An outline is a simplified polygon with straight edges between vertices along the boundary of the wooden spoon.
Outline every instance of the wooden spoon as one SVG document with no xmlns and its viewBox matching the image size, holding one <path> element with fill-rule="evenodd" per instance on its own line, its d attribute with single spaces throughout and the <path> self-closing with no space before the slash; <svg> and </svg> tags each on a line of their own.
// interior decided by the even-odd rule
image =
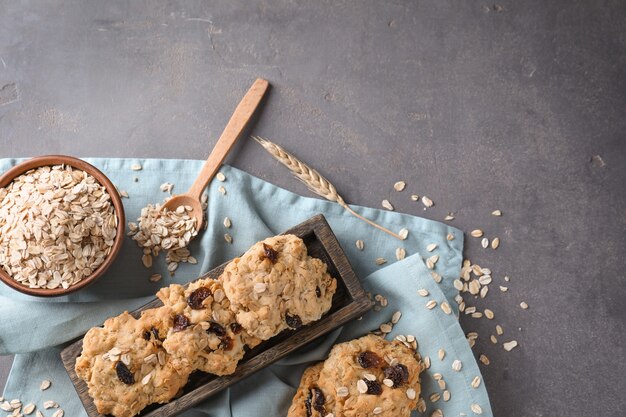
<svg viewBox="0 0 626 417">
<path fill-rule="evenodd" d="M 203 191 L 214 176 L 228 153 L 245 128 L 257 108 L 269 85 L 268 81 L 261 79 L 257 79 L 240 102 L 214 147 L 197 178 L 187 193 L 176 195 L 169 200 L 164 204 L 163 208 L 171 211 L 175 210 L 180 206 L 191 206 L 192 210 L 191 214 L 196 220 L 196 230 L 201 230 L 203 219 L 203 211 L 201 205 L 201 196 Z"/>
</svg>

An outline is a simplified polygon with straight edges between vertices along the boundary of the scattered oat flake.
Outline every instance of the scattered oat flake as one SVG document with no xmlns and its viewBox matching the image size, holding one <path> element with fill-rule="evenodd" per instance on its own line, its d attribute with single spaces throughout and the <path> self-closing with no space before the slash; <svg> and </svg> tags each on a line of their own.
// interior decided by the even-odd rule
<svg viewBox="0 0 626 417">
<path fill-rule="evenodd" d="M 429 198 L 425 196 L 422 197 L 422 202 L 425 207 L 432 207 L 434 205 L 433 201 Z"/>
<path fill-rule="evenodd" d="M 406 185 L 405 181 L 399 181 L 394 184 L 394 189 L 399 192 L 404 190 L 406 186 Z"/>
<path fill-rule="evenodd" d="M 496 332 L 498 335 L 502 335 L 503 333 L 503 329 L 501 325 L 496 325 Z"/>
<path fill-rule="evenodd" d="M 508 282 L 510 281 L 510 278 L 507 276 L 505 276 L 504 279 L 507 283 Z"/>
<path fill-rule="evenodd" d="M 463 283 L 459 279 L 455 279 L 453 282 L 454 288 L 460 291 L 463 289 Z"/>
<path fill-rule="evenodd" d="M 35 409 L 35 405 L 32 403 L 31 403 L 27 405 L 22 409 L 23 414 L 28 415 L 32 413 Z"/>
<path fill-rule="evenodd" d="M 435 409 L 432 413 L 430 417 L 442 417 L 444 416 L 443 412 L 439 409 Z"/>
<path fill-rule="evenodd" d="M 479 358 L 480 361 L 485 365 L 489 365 L 490 363 L 490 361 L 486 355 L 482 354 L 481 354 Z"/>
<path fill-rule="evenodd" d="M 131 170 L 135 171 L 139 171 L 142 170 L 142 165 L 138 164 L 132 164 L 131 166 Z"/>
<path fill-rule="evenodd" d="M 428 245 L 426 249 L 427 249 L 428 252 L 431 252 L 437 248 L 439 246 L 435 243 L 432 243 Z"/>
<path fill-rule="evenodd" d="M 521 302 L 520 305 L 521 308 L 524 309 L 528 309 L 529 306 L 528 305 L 526 302 Z"/>
<path fill-rule="evenodd" d="M 229 217 L 225 217 L 223 221 L 223 224 L 225 228 L 230 228 L 232 224 L 231 219 L 230 221 Z"/>
<path fill-rule="evenodd" d="M 216 174 L 216 178 L 220 181 L 222 182 L 226 180 L 226 179 L 225 175 L 221 172 L 219 172 Z"/>
<path fill-rule="evenodd" d="M 53 413 L 52 417 L 63 417 L 64 415 L 64 413 L 63 409 L 59 409 Z"/>
<path fill-rule="evenodd" d="M 474 412 L 476 414 L 482 414 L 482 409 L 478 404 L 474 403 L 470 407 L 473 413 Z"/>
<path fill-rule="evenodd" d="M 498 248 L 500 243 L 500 239 L 497 237 L 492 240 L 491 245 L 492 249 L 494 249 L 494 250 Z"/>
<path fill-rule="evenodd" d="M 471 234 L 472 238 L 473 237 L 479 238 L 483 236 L 484 232 L 480 229 L 474 229 L 476 230 L 472 230 L 470 234 Z"/>
<path fill-rule="evenodd" d="M 493 344 L 497 344 L 498 340 L 497 342 L 497 339 L 495 335 L 490 335 L 490 340 Z"/>
<path fill-rule="evenodd" d="M 460 372 L 462 368 L 462 362 L 459 360 L 457 359 L 453 361 L 452 365 L 452 369 L 457 372 Z"/>
<path fill-rule="evenodd" d="M 488 319 L 492 319 L 494 318 L 494 314 L 492 310 L 488 309 L 485 309 L 484 312 L 485 317 Z"/>
<path fill-rule="evenodd" d="M 511 340 L 513 341 L 505 342 L 503 343 L 503 347 L 506 351 L 510 351 L 516 347 L 518 346 L 518 342 L 515 340 Z"/>
<path fill-rule="evenodd" d="M 429 397 L 429 401 L 433 403 L 437 402 L 440 398 L 440 394 L 436 392 L 434 393 L 432 393 Z"/>
<path fill-rule="evenodd" d="M 500 290 L 503 292 L 504 292 L 508 291 L 508 287 L 504 286 L 499 286 Z"/>
<path fill-rule="evenodd" d="M 442 395 L 443 401 L 446 402 L 450 400 L 451 396 L 450 391 L 446 390 L 445 389 Z"/>
<path fill-rule="evenodd" d="M 0 403 L 0 409 L 4 410 L 5 411 L 11 411 L 13 409 L 9 402 L 8 401 L 4 401 L 1 405 Z"/>
<path fill-rule="evenodd" d="M 218 190 L 222 195 L 226 195 L 226 190 L 224 186 L 220 186 L 218 189 Z"/>
<path fill-rule="evenodd" d="M 387 262 L 384 258 L 380 257 L 378 258 L 377 258 L 375 262 L 377 265 L 381 265 L 386 263 Z"/>
<path fill-rule="evenodd" d="M 454 236 L 452 233 L 448 233 L 446 237 L 447 240 L 450 241 L 454 240 L 455 237 Z"/>
<path fill-rule="evenodd" d="M 402 228 L 398 233 L 402 240 L 406 240 L 408 236 L 409 232 L 408 229 L 404 228 Z"/>
<path fill-rule="evenodd" d="M 438 351 L 438 356 L 439 360 L 443 360 L 445 357 L 446 353 L 444 349 L 442 348 L 441 347 Z"/>
<path fill-rule="evenodd" d="M 54 408 L 58 408 L 59 406 L 55 401 L 49 400 L 42 403 L 44 404 L 44 408 L 47 409 Z"/>
<path fill-rule="evenodd" d="M 227 233 L 225 235 L 224 233 L 224 238 L 227 243 L 232 244 L 233 239 L 231 235 Z"/>
<path fill-rule="evenodd" d="M 172 183 L 166 182 L 164 183 L 162 183 L 159 188 L 163 192 L 167 192 L 171 194 L 171 192 L 174 186 Z"/>
<path fill-rule="evenodd" d="M 120 197 L 125 198 L 129 198 L 129 195 L 127 191 L 123 190 L 121 190 L 120 192 L 119 190 Z"/>
<path fill-rule="evenodd" d="M 425 297 L 429 295 L 429 294 L 428 290 L 422 288 L 418 290 L 418 294 L 423 297 Z"/>
<path fill-rule="evenodd" d="M 471 384 L 472 388 L 476 388 L 475 389 L 479 387 L 481 383 L 481 379 L 479 376 L 475 376 L 471 382 Z"/>
<path fill-rule="evenodd" d="M 356 241 L 355 244 L 358 250 L 362 251 L 364 248 L 364 244 L 363 240 L 360 240 L 360 239 Z"/>
<path fill-rule="evenodd" d="M 380 325 L 379 330 L 383 333 L 389 333 L 392 331 L 392 327 L 390 324 L 386 323 Z"/>
<path fill-rule="evenodd" d="M 43 380 L 40 385 L 40 390 L 43 390 L 41 391 L 48 389 L 51 385 L 51 381 L 49 380 Z"/>
<path fill-rule="evenodd" d="M 154 274 L 153 274 L 149 277 L 149 281 L 153 282 L 157 282 L 161 280 L 163 275 L 156 273 Z"/>
<path fill-rule="evenodd" d="M 446 221 L 450 221 L 455 219 L 455 218 L 451 213 L 447 215 L 446 215 L 444 219 Z"/>
<path fill-rule="evenodd" d="M 395 253 L 396 255 L 396 259 L 399 260 L 403 260 L 406 256 L 406 250 L 403 248 L 397 248 Z"/>
<path fill-rule="evenodd" d="M 410 196 L 410 199 L 413 201 L 418 201 L 419 199 L 419 195 L 414 194 Z"/>
<path fill-rule="evenodd" d="M 36 417 L 44 417 L 43 413 L 39 410 L 37 410 L 36 413 Z"/>
<path fill-rule="evenodd" d="M 498 210 L 494 210 L 491 214 L 495 216 L 502 216 L 502 214 L 501 210 L 497 209 Z"/>
<path fill-rule="evenodd" d="M 440 306 L 444 313 L 448 315 L 450 315 L 452 312 L 450 305 L 446 302 L 442 302 Z"/>
<path fill-rule="evenodd" d="M 393 211 L 394 209 L 394 208 L 390 202 L 388 200 L 384 199 L 381 204 L 383 208 L 387 209 L 388 210 Z"/>
<path fill-rule="evenodd" d="M 484 248 L 487 248 L 489 246 L 489 242 L 488 238 L 483 238 L 481 242 L 481 246 Z"/>
<path fill-rule="evenodd" d="M 431 300 L 426 303 L 426 308 L 430 309 L 431 311 L 435 306 L 436 308 L 437 302 L 435 300 Z"/>
<path fill-rule="evenodd" d="M 403 314 L 399 311 L 396 311 L 392 316 L 391 323 L 393 324 L 397 324 L 399 321 L 402 315 Z"/>
</svg>

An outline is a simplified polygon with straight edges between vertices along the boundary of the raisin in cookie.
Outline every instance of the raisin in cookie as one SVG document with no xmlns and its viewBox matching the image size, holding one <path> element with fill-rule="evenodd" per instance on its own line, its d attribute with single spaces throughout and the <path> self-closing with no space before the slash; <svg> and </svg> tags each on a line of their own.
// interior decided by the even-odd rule
<svg viewBox="0 0 626 417">
<path fill-rule="evenodd" d="M 188 373 L 181 372 L 172 365 L 169 357 L 161 346 L 161 334 L 171 316 L 171 311 L 166 308 L 147 310 L 142 319 L 136 320 L 127 312 L 105 321 L 104 327 L 89 329 L 83 341 L 83 350 L 75 365 L 76 374 L 88 384 L 89 392 L 99 413 L 104 415 L 111 414 L 117 417 L 131 417 L 137 414 L 148 405 L 154 403 L 165 403 L 175 396 L 188 380 Z"/>
<path fill-rule="evenodd" d="M 190 284 L 187 289 L 175 284 L 160 290 L 157 295 L 165 305 L 173 309 L 178 324 L 172 327 L 164 343 L 164 347 L 172 357 L 174 365 L 188 372 L 199 370 L 217 375 L 228 375 L 234 372 L 239 361 L 245 355 L 245 346 L 254 347 L 261 341 L 251 336 L 236 322 L 234 313 L 230 309 L 230 302 L 225 296 L 221 283 L 212 279 L 201 279 Z"/>
<path fill-rule="evenodd" d="M 308 256 L 306 247 L 301 239 L 293 235 L 284 235 L 269 238 L 255 244 L 241 258 L 236 258 L 227 265 L 221 278 L 224 290 L 238 321 L 248 333 L 263 340 L 267 340 L 287 328 L 297 328 L 317 320 L 330 309 L 337 282 L 327 272 L 327 267 L 321 260 Z"/>
<path fill-rule="evenodd" d="M 375 335 L 369 335 L 364 337 L 334 346 L 319 372 L 318 379 L 314 381 L 316 370 L 309 371 L 307 380 L 303 377 L 300 388 L 292 404 L 288 417 L 316 416 L 315 412 L 332 413 L 336 416 L 355 417 L 375 415 L 386 417 L 409 417 L 412 410 L 416 409 L 421 387 L 418 379 L 423 367 L 414 352 L 399 341 L 387 341 Z M 309 394 L 299 392 L 308 389 Z"/>
<path fill-rule="evenodd" d="M 317 384 L 319 376 L 324 364 L 319 363 L 310 367 L 305 370 L 301 379 L 300 385 L 293 399 L 292 404 L 288 411 L 288 417 L 326 417 L 334 408 L 334 401 L 332 397 L 326 397 Z"/>
</svg>

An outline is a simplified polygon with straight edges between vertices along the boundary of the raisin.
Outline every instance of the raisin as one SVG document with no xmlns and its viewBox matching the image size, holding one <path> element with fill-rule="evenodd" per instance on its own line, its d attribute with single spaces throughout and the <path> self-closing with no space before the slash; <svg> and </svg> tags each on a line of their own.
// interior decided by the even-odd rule
<svg viewBox="0 0 626 417">
<path fill-rule="evenodd" d="M 123 362 L 119 361 L 118 361 L 115 366 L 116 372 L 119 379 L 119 380 L 125 384 L 130 385 L 134 383 L 134 377 L 130 370 L 128 368 Z"/>
<path fill-rule="evenodd" d="M 157 329 L 154 327 L 151 328 L 152 335 L 153 334 L 155 339 L 158 340 L 163 340 L 160 337 L 158 329 Z"/>
<path fill-rule="evenodd" d="M 224 350 L 225 351 L 229 351 L 233 349 L 234 343 L 233 339 L 227 336 L 224 336 L 221 341 L 220 346 L 220 348 Z"/>
<path fill-rule="evenodd" d="M 238 323 L 231 323 L 230 325 L 231 329 L 234 334 L 239 334 L 242 330 L 242 326 Z"/>
<path fill-rule="evenodd" d="M 305 399 L 306 417 L 310 417 L 312 416 L 311 401 L 311 394 L 309 391 L 309 394 L 307 398 Z"/>
<path fill-rule="evenodd" d="M 384 369 L 385 378 L 390 379 L 394 384 L 394 388 L 402 385 L 408 381 L 409 375 L 408 369 L 405 365 L 400 364 L 388 367 Z"/>
<path fill-rule="evenodd" d="M 277 260 L 278 256 L 278 252 L 271 247 L 271 246 L 264 243 L 263 242 L 264 253 L 264 257 L 268 259 L 274 264 Z"/>
<path fill-rule="evenodd" d="M 293 315 L 293 316 L 288 313 L 286 315 L 286 323 L 290 328 L 295 329 L 302 327 L 302 323 L 301 318 L 297 315 Z"/>
<path fill-rule="evenodd" d="M 226 332 L 225 328 L 219 324 L 214 322 L 209 322 L 209 328 L 205 331 L 208 333 L 213 333 L 220 337 L 225 336 Z"/>
<path fill-rule="evenodd" d="M 203 308 L 203 301 L 212 294 L 211 290 L 206 287 L 200 287 L 192 292 L 188 298 L 187 297 L 187 302 L 190 307 L 197 310 Z"/>
<path fill-rule="evenodd" d="M 174 317 L 173 323 L 174 321 L 173 331 L 176 332 L 181 331 L 187 328 L 190 324 L 190 320 L 185 315 L 179 314 Z"/>
<path fill-rule="evenodd" d="M 143 338 L 148 341 L 150 340 L 151 335 L 150 331 L 146 330 L 143 334 Z"/>
<path fill-rule="evenodd" d="M 318 298 L 321 297 L 321 291 L 319 287 L 320 286 L 316 286 L 316 295 Z"/>
<path fill-rule="evenodd" d="M 357 357 L 357 361 L 360 366 L 365 369 L 372 368 L 380 366 L 382 362 L 382 358 L 374 352 L 370 351 L 365 351 L 360 353 Z"/>
<path fill-rule="evenodd" d="M 365 384 L 366 382 L 367 388 L 367 392 L 365 393 L 372 395 L 381 395 L 382 393 L 382 388 L 379 382 L 375 381 L 371 381 L 366 379 L 364 379 Z"/>
<path fill-rule="evenodd" d="M 325 397 L 322 391 L 318 388 L 312 388 L 311 390 L 312 398 L 312 402 L 313 408 L 317 411 L 322 415 L 326 415 L 324 405 L 325 401 Z"/>
</svg>

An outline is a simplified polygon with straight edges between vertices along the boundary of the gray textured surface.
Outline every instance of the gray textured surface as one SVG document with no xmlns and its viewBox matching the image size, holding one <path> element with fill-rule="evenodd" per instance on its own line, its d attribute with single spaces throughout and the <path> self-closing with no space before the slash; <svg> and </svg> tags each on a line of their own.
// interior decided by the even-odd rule
<svg viewBox="0 0 626 417">
<path fill-rule="evenodd" d="M 274 86 L 255 131 L 284 145 L 328 175 L 349 202 L 377 206 L 386 197 L 401 211 L 441 220 L 448 211 L 456 213 L 455 225 L 468 231 L 479 226 L 503 241 L 499 250 L 484 250 L 470 237 L 466 256 L 493 270 L 496 283 L 483 305 L 496 312 L 496 321 L 462 319 L 463 328 L 481 332 L 476 353 L 486 352 L 492 363 L 483 370 L 496 416 L 617 415 L 625 409 L 625 248 L 626 114 L 626 6 L 620 1 L 504 1 L 497 4 L 478 1 L 311 2 L 299 1 L 232 2 L 122 1 L 96 2 L 71 1 L 15 2 L 0 0 L 0 157 L 61 153 L 83 156 L 200 158 L 207 154 L 242 93 L 257 75 L 268 78 Z M 251 142 L 230 159 L 231 164 L 287 188 L 306 194 L 306 190 Z M 509 354 L 487 340 L 496 322 L 503 324 L 507 338 L 517 338 L 521 346 Z M 436 205 L 427 211 L 407 198 L 413 192 L 430 195 Z M 395 193 L 390 186 L 399 178 L 408 181 L 407 192 Z M 496 290 L 505 274 L 511 277 L 508 294 Z M 502 219 L 489 215 L 496 207 L 504 211 Z M 531 305 L 525 312 L 517 306 L 523 299 Z M 10 361 L 3 357 L 1 369 Z"/>
</svg>

